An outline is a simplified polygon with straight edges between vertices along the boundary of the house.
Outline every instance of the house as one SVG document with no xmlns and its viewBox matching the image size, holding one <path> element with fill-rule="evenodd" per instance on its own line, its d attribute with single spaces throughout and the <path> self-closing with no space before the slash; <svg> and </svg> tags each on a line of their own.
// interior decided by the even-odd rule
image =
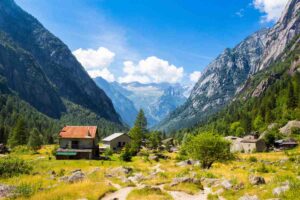
<svg viewBox="0 0 300 200">
<path fill-rule="evenodd" d="M 281 149 L 290 149 L 296 147 L 298 144 L 296 140 L 290 138 L 288 139 L 284 139 L 275 141 L 275 144 L 274 144 L 276 148 Z"/>
<path fill-rule="evenodd" d="M 242 138 L 233 136 L 229 136 L 225 137 L 225 139 L 231 142 L 231 152 L 242 152 L 249 153 L 257 151 L 255 152 L 262 152 L 266 150 L 266 145 L 263 139 L 257 137 L 253 135 L 248 135 Z"/>
<path fill-rule="evenodd" d="M 93 159 L 99 157 L 98 136 L 97 126 L 65 126 L 61 131 L 59 134 L 59 148 L 57 149 L 56 156 L 57 159 Z"/>
<path fill-rule="evenodd" d="M 102 149 L 106 149 L 109 148 L 114 151 L 119 151 L 127 144 L 131 142 L 131 139 L 128 134 L 124 133 L 115 133 L 111 135 L 103 139 L 102 138 L 103 145 Z"/>
<path fill-rule="evenodd" d="M 243 150 L 245 153 L 258 152 L 262 152 L 266 150 L 267 149 L 265 141 L 262 139 L 252 135 L 247 135 L 249 136 L 245 136 L 240 142 L 243 148 Z"/>
</svg>

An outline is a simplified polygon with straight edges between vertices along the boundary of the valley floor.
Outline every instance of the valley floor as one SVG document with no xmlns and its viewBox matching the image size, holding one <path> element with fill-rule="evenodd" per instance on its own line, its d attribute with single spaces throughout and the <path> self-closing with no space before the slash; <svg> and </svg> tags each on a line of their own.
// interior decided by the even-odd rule
<svg viewBox="0 0 300 200">
<path fill-rule="evenodd" d="M 229 199 L 251 199 L 271 199 L 275 198 L 286 199 L 300 199 L 300 173 L 299 162 L 300 148 L 284 152 L 279 152 L 244 154 L 239 154 L 237 160 L 227 163 L 216 163 L 210 170 L 203 170 L 194 162 L 190 163 L 176 160 L 177 155 L 174 153 L 163 153 L 170 158 L 157 161 L 149 160 L 150 157 L 142 156 L 134 157 L 132 162 L 123 162 L 119 161 L 118 156 L 114 154 L 111 161 L 67 160 L 57 160 L 50 154 L 54 146 L 44 146 L 37 155 L 27 152 L 19 152 L 11 153 L 11 157 L 19 157 L 31 163 L 33 169 L 30 175 L 22 175 L 9 178 L 0 178 L 0 197 L 1 195 L 1 185 L 8 185 L 15 186 L 19 190 L 18 196 L 14 196 L 15 199 L 54 200 L 60 199 L 67 200 L 99 199 L 108 200 L 114 199 L 125 200 L 133 200 L 135 199 L 146 200 L 154 199 L 159 200 L 170 200 Z M 264 179 L 265 183 L 258 181 L 254 177 L 259 177 Z"/>
</svg>

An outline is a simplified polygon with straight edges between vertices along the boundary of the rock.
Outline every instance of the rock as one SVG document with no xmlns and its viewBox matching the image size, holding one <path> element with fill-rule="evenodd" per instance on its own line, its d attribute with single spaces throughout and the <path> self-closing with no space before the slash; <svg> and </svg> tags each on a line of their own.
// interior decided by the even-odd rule
<svg viewBox="0 0 300 200">
<path fill-rule="evenodd" d="M 69 177 L 68 176 L 64 176 L 59 179 L 59 180 L 63 182 L 67 182 Z"/>
<path fill-rule="evenodd" d="M 300 128 L 300 121 L 293 120 L 295 121 L 290 121 L 283 127 L 279 129 L 280 133 L 284 134 L 285 135 L 290 135 L 292 130 L 292 128 Z"/>
<path fill-rule="evenodd" d="M 290 185 L 288 181 L 285 182 L 280 185 L 282 186 L 273 189 L 273 195 L 278 196 L 279 196 L 284 193 L 290 189 Z"/>
<path fill-rule="evenodd" d="M 150 161 L 151 160 L 156 161 L 158 162 L 159 160 L 158 156 L 154 155 L 152 155 L 148 157 Z"/>
<path fill-rule="evenodd" d="M 100 170 L 100 169 L 101 168 L 97 167 L 95 168 L 90 172 L 88 173 L 91 174 L 101 171 Z"/>
<path fill-rule="evenodd" d="M 80 170 L 81 171 L 77 171 L 71 174 L 73 175 L 69 176 L 67 182 L 69 183 L 73 183 L 77 182 L 82 181 L 86 178 L 85 174 Z"/>
<path fill-rule="evenodd" d="M 4 198 L 12 196 L 14 191 L 16 188 L 13 186 L 6 185 L 4 184 L 0 184 L 0 198 Z"/>
<path fill-rule="evenodd" d="M 247 194 L 239 198 L 239 200 L 259 200 L 259 198 L 255 195 L 251 196 Z"/>
<path fill-rule="evenodd" d="M 224 182 L 223 180 L 221 184 L 223 187 L 224 188 L 227 190 L 231 189 L 232 187 L 232 185 L 230 181 L 228 180 L 224 180 Z"/>
<path fill-rule="evenodd" d="M 253 185 L 258 185 L 265 184 L 266 183 L 264 178 L 260 176 L 250 176 L 249 178 L 249 182 Z"/>
<path fill-rule="evenodd" d="M 224 191 L 224 189 L 222 188 L 218 189 L 214 194 L 221 195 Z"/>
<path fill-rule="evenodd" d="M 108 171 L 106 174 L 107 177 L 118 177 L 122 176 L 127 175 L 133 171 L 133 169 L 129 167 L 126 167 L 122 166 L 120 167 L 114 168 Z"/>
<path fill-rule="evenodd" d="M 196 162 L 198 161 L 190 160 L 191 159 L 187 160 L 176 163 L 177 166 L 184 167 L 189 165 L 193 165 L 198 163 Z"/>
<path fill-rule="evenodd" d="M 181 183 L 189 183 L 200 184 L 201 182 L 200 180 L 196 178 L 184 177 L 180 177 L 178 178 L 174 178 L 171 184 L 169 185 L 172 187 Z"/>
<path fill-rule="evenodd" d="M 236 185 L 234 185 L 233 189 L 236 190 L 240 190 L 244 188 L 245 184 L 242 182 Z"/>
<path fill-rule="evenodd" d="M 70 172 L 72 173 L 72 174 L 80 171 L 81 173 L 81 169 L 76 169 Z"/>
<path fill-rule="evenodd" d="M 139 183 L 141 181 L 145 179 L 145 178 L 142 173 L 136 173 L 134 176 L 128 177 L 129 180 L 135 183 Z"/>
<path fill-rule="evenodd" d="M 200 181 L 205 185 L 211 187 L 211 186 L 215 186 L 219 184 L 220 184 L 220 179 L 212 178 L 204 178 Z"/>
</svg>

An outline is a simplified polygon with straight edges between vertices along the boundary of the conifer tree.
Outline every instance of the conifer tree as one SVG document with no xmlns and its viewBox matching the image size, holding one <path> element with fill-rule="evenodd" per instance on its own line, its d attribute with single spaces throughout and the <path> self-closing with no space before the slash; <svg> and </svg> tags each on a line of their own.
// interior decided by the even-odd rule
<svg viewBox="0 0 300 200">
<path fill-rule="evenodd" d="M 139 113 L 138 113 L 134 126 L 136 127 L 138 127 L 142 130 L 143 138 L 144 136 L 148 131 L 147 128 L 147 120 L 144 113 L 143 109 L 140 109 Z"/>
<path fill-rule="evenodd" d="M 14 147 L 18 145 L 22 145 L 27 144 L 27 138 L 26 125 L 24 120 L 22 119 L 24 118 L 19 117 L 15 127 L 10 135 L 9 141 L 8 141 L 10 146 L 13 147 Z"/>
<path fill-rule="evenodd" d="M 32 149 L 36 151 L 37 150 L 41 147 L 43 143 L 42 138 L 42 136 L 36 128 L 34 128 L 30 133 L 30 135 L 28 141 L 28 146 L 32 148 Z"/>
</svg>

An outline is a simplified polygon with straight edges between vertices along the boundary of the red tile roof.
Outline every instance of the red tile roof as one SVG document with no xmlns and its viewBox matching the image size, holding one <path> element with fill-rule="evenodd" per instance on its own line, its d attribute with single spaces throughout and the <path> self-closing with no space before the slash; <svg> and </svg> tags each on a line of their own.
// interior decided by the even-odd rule
<svg viewBox="0 0 300 200">
<path fill-rule="evenodd" d="M 59 137 L 62 138 L 96 138 L 97 126 L 65 126 L 61 131 L 59 134 Z"/>
</svg>

